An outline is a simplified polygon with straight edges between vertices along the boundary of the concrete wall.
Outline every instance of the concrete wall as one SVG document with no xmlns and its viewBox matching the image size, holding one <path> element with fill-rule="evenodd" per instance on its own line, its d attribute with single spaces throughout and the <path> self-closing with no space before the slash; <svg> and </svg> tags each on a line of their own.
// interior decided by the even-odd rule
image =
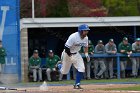
<svg viewBox="0 0 140 93">
<path fill-rule="evenodd" d="M 20 36 L 21 42 L 21 75 L 22 79 L 20 79 L 24 82 L 27 82 L 28 80 L 28 31 L 27 30 L 29 29 L 25 28 L 23 29 L 22 29 L 20 34 L 21 38 Z"/>
</svg>

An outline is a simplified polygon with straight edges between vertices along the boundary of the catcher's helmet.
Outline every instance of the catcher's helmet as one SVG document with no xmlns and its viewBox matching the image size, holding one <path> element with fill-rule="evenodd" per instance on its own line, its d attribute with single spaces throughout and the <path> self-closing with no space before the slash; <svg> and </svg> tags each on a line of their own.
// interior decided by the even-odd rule
<svg viewBox="0 0 140 93">
<path fill-rule="evenodd" d="M 83 24 L 78 27 L 78 32 L 85 31 L 83 30 L 88 30 L 89 31 L 90 30 L 88 25 L 87 24 Z"/>
</svg>

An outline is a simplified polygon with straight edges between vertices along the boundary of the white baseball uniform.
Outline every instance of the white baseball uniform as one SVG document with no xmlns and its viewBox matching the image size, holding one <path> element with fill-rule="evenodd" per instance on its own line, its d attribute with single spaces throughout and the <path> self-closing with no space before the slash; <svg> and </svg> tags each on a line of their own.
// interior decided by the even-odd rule
<svg viewBox="0 0 140 93">
<path fill-rule="evenodd" d="M 62 64 L 61 73 L 63 74 L 67 74 L 69 71 L 72 64 L 73 64 L 76 69 L 80 72 L 85 72 L 85 68 L 83 60 L 80 54 L 79 53 L 80 50 L 82 46 L 87 47 L 88 47 L 88 39 L 87 35 L 84 39 L 81 39 L 79 32 L 74 32 L 76 33 L 71 34 L 65 44 L 65 46 L 69 48 L 71 53 L 72 53 L 72 55 L 70 58 L 65 51 L 65 50 L 63 51 L 62 56 L 63 56 L 62 59 Z"/>
</svg>

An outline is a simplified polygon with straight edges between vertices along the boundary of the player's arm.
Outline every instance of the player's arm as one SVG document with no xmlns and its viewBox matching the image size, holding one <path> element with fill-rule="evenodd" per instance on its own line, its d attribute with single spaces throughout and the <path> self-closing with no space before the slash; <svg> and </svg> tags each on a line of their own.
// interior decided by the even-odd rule
<svg viewBox="0 0 140 93">
<path fill-rule="evenodd" d="M 88 54 L 88 47 L 85 47 L 84 51 L 85 53 L 86 59 L 87 57 L 87 62 L 91 61 L 90 60 L 90 58 Z"/>
<path fill-rule="evenodd" d="M 69 57 L 70 56 L 73 54 L 70 52 L 70 48 L 73 44 L 75 40 L 75 39 L 74 35 L 70 35 L 66 43 L 65 42 L 65 46 L 64 49 L 65 47 L 65 51 Z"/>
<path fill-rule="evenodd" d="M 69 57 L 70 56 L 72 55 L 70 51 L 70 47 L 69 49 L 66 45 L 65 47 L 65 51 Z"/>
</svg>

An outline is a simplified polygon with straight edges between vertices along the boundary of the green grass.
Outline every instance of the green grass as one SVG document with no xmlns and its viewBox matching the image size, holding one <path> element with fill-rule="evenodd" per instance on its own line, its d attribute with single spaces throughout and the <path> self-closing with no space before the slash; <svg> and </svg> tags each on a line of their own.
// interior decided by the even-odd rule
<svg viewBox="0 0 140 93">
<path fill-rule="evenodd" d="M 123 88 L 114 88 L 102 89 L 105 90 L 120 90 L 133 91 L 140 91 L 140 85 L 136 86 L 135 86 Z"/>
<path fill-rule="evenodd" d="M 132 82 L 137 83 L 139 82 L 140 84 L 140 79 L 138 78 L 128 78 L 126 79 L 108 79 L 94 80 L 96 79 L 88 80 L 82 80 L 81 83 L 84 84 L 89 84 L 102 83 L 116 83 L 116 82 L 118 83 L 121 82 L 119 83 L 124 82 L 126 83 L 129 82 L 134 83 Z M 62 81 L 58 81 L 50 82 L 46 82 L 49 84 L 72 84 L 76 81 L 72 80 L 66 80 Z M 27 84 L 31 84 L 38 83 L 39 84 L 41 82 L 30 82 Z M 23 82 L 21 83 L 25 84 L 27 83 Z"/>
<path fill-rule="evenodd" d="M 89 80 L 83 80 L 82 79 L 81 84 L 90 84 L 103 83 L 129 83 L 127 82 L 132 83 L 140 83 L 140 79 L 139 78 L 135 79 L 137 78 L 128 78 L 124 79 L 107 79 L 95 80 L 96 79 Z M 61 81 L 49 82 L 47 80 L 47 84 L 70 84 L 70 85 L 74 84 L 75 80 L 63 80 L 65 81 Z M 24 85 L 29 85 L 42 84 L 42 82 L 20 82 L 22 83 L 12 84 L 7 84 L 10 86 L 22 85 L 26 86 Z"/>
</svg>

